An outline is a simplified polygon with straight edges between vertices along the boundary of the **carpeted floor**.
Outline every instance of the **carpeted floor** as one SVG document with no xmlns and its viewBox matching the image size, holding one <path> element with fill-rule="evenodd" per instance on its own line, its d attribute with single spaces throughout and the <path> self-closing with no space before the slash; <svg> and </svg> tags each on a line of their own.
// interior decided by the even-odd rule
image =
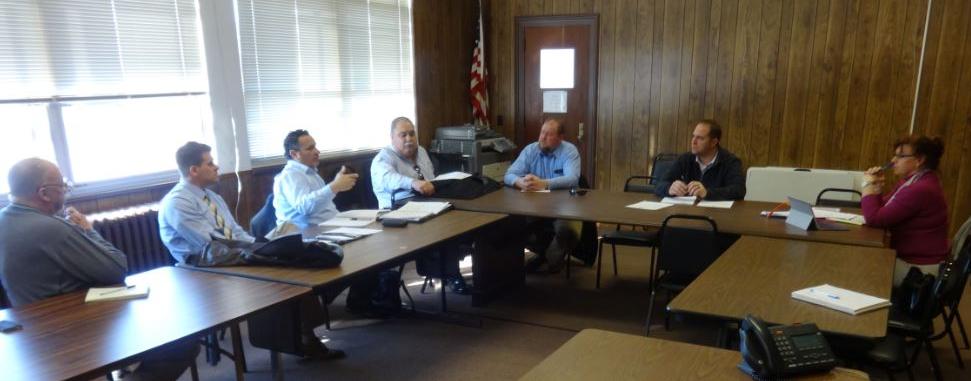
<svg viewBox="0 0 971 381">
<path fill-rule="evenodd" d="M 648 258 L 643 251 L 618 247 L 619 277 L 613 276 L 610 258 L 605 258 L 602 289 L 594 288 L 595 268 L 575 267 L 571 279 L 567 280 L 565 274 L 528 276 L 526 287 L 481 308 L 470 307 L 470 298 L 448 293 L 449 310 L 465 324 L 482 322 L 479 328 L 411 316 L 404 316 L 386 320 L 356 320 L 344 313 L 342 296 L 329 307 L 334 323 L 330 332 L 320 326 L 318 334 L 329 339 L 328 346 L 345 350 L 349 356 L 345 359 L 326 362 L 300 362 L 294 356 L 283 355 L 283 363 L 287 380 L 516 380 L 584 327 L 643 335 L 648 300 L 647 279 Z M 672 319 L 670 332 L 663 329 L 663 302 L 660 302 L 655 314 L 651 337 L 715 346 L 719 324 L 687 318 Z M 946 339 L 933 343 L 947 380 L 971 380 L 971 369 L 958 369 L 954 355 Z M 245 351 L 250 372 L 245 375 L 247 380 L 271 380 L 268 351 L 251 347 L 247 343 Z M 420 294 L 421 280 L 409 265 L 403 277 L 420 310 L 438 311 L 439 296 L 432 292 Z M 215 367 L 206 364 L 201 354 L 198 361 L 201 380 L 234 380 L 233 364 L 225 358 Z M 927 357 L 924 353 L 915 368 L 918 380 L 933 379 Z M 971 325 L 971 303 L 964 303 L 960 311 Z M 867 369 L 875 380 L 886 379 L 886 375 L 878 369 Z M 971 366 L 971 350 L 960 351 L 966 364 Z M 899 379 L 906 379 L 906 374 L 898 374 Z M 190 380 L 186 373 L 181 380 Z M 229 346 L 228 337 L 223 344 Z"/>
</svg>

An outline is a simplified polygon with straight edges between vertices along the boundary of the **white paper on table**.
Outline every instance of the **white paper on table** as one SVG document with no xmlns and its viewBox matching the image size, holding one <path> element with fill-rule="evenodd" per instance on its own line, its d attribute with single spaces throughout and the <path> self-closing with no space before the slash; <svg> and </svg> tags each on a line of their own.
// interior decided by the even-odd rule
<svg viewBox="0 0 971 381">
<path fill-rule="evenodd" d="M 382 232 L 380 229 L 353 228 L 345 227 L 341 228 L 335 229 L 325 232 L 324 231 L 324 235 L 331 234 L 356 235 L 354 236 L 366 236 Z"/>
<path fill-rule="evenodd" d="M 368 219 L 374 221 L 381 212 L 387 212 L 387 210 L 373 209 L 359 209 L 355 210 L 350 210 L 339 213 L 337 217 L 351 218 L 356 219 Z"/>
<path fill-rule="evenodd" d="M 467 178 L 472 176 L 472 174 L 467 173 L 459 171 L 456 171 L 442 174 L 434 178 L 434 180 L 459 180 Z"/>
<path fill-rule="evenodd" d="M 356 219 L 348 218 L 336 217 L 329 220 L 323 222 L 318 225 L 321 226 L 326 226 L 349 227 L 361 227 L 369 225 L 375 221 L 372 219 Z"/>
<path fill-rule="evenodd" d="M 700 201 L 696 206 L 712 208 L 730 209 L 733 205 L 734 201 Z"/>
<path fill-rule="evenodd" d="M 549 193 L 550 191 L 549 189 L 539 190 L 530 190 L 522 189 L 521 192 L 526 193 Z"/>
<path fill-rule="evenodd" d="M 671 206 L 671 204 L 662 203 L 658 202 L 646 201 L 639 201 L 641 202 L 625 206 L 628 208 L 640 209 L 645 210 L 659 210 Z"/>
<path fill-rule="evenodd" d="M 680 197 L 664 197 L 661 201 L 662 203 L 671 204 L 690 205 L 694 205 L 697 198 L 693 196 L 682 196 Z"/>
</svg>

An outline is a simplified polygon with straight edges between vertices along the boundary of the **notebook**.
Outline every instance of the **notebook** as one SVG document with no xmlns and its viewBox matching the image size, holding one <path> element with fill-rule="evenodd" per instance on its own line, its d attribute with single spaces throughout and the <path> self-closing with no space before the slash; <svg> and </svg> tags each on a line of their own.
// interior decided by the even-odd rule
<svg viewBox="0 0 971 381">
<path fill-rule="evenodd" d="M 849 314 L 856 315 L 866 312 L 890 306 L 890 300 L 880 298 L 825 284 L 812 287 L 791 292 L 792 298 L 803 301 L 819 305 Z"/>
<path fill-rule="evenodd" d="M 101 301 L 120 300 L 142 298 L 147 298 L 149 294 L 149 287 L 144 285 L 128 285 L 130 286 L 97 288 L 90 288 L 87 293 L 85 298 L 85 302 L 94 302 Z"/>
<path fill-rule="evenodd" d="M 381 215 L 379 219 L 392 219 L 405 220 L 413 222 L 422 222 L 430 218 L 443 212 L 451 207 L 451 204 L 447 202 L 434 202 L 426 201 L 422 202 L 416 201 L 410 201 L 398 209 Z"/>
</svg>

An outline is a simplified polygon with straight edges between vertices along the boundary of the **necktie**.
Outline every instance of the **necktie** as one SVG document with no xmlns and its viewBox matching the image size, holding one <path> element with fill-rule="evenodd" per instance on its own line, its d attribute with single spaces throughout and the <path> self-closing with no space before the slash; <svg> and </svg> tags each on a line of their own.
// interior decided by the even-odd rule
<svg viewBox="0 0 971 381">
<path fill-rule="evenodd" d="M 213 201 L 205 194 L 204 199 L 209 209 L 215 217 L 216 224 L 216 228 L 222 232 L 224 236 L 228 239 L 232 239 L 233 238 L 231 229 L 226 226 L 225 221 L 220 215 L 217 208 L 216 204 L 212 202 Z"/>
</svg>

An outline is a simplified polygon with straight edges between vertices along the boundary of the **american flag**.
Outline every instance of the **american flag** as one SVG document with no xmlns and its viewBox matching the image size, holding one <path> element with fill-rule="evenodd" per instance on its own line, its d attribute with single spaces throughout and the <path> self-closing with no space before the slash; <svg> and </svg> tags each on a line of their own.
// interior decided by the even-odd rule
<svg viewBox="0 0 971 381">
<path fill-rule="evenodd" d="M 474 121 L 477 126 L 485 126 L 489 124 L 488 119 L 488 111 L 489 105 L 487 85 L 487 71 L 485 65 L 484 40 L 484 34 L 481 5 L 481 0 L 479 4 L 478 20 L 475 46 L 473 52 L 472 63 L 470 75 L 470 93 L 471 103 Z"/>
</svg>

